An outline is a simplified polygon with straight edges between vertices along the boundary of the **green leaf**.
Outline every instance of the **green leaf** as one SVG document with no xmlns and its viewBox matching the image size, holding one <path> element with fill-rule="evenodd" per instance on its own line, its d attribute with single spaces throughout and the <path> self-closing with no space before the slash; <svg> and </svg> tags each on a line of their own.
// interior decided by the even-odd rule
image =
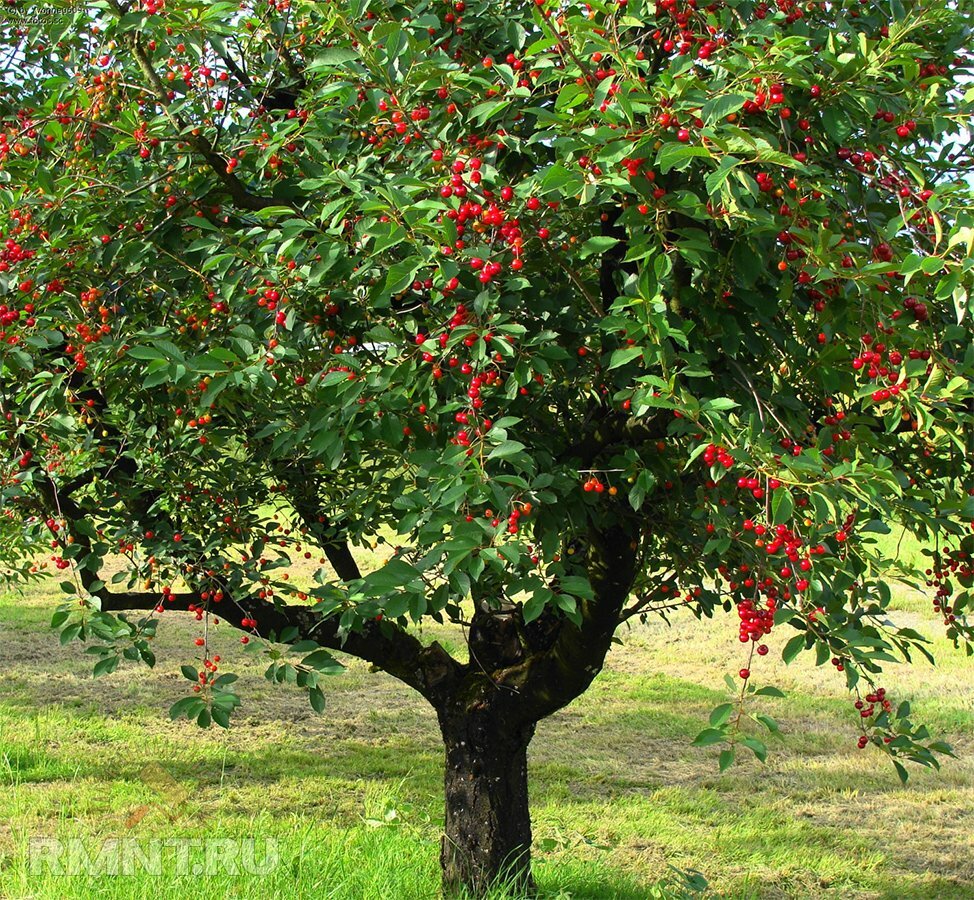
<svg viewBox="0 0 974 900">
<path fill-rule="evenodd" d="M 884 521 L 873 519 L 858 527 L 859 533 L 876 533 L 885 535 L 892 533 L 892 529 Z"/>
<path fill-rule="evenodd" d="M 612 354 L 608 368 L 609 370 L 618 368 L 638 358 L 642 358 L 643 354 L 643 348 L 633 346 L 614 350 Z"/>
<path fill-rule="evenodd" d="M 118 655 L 111 655 L 99 661 L 93 668 L 93 677 L 96 678 L 114 672 L 118 666 L 120 658 Z"/>
<path fill-rule="evenodd" d="M 590 238 L 583 243 L 579 252 L 579 258 L 584 259 L 596 254 L 600 255 L 620 242 L 618 238 L 606 235 L 599 235 Z"/>
<path fill-rule="evenodd" d="M 344 671 L 344 666 L 325 649 L 318 649 L 301 660 L 301 665 L 329 675 L 339 674 Z"/>
<path fill-rule="evenodd" d="M 166 355 L 156 348 L 147 346 L 136 346 L 131 348 L 127 351 L 127 355 L 137 360 L 146 361 L 152 360 L 167 359 Z"/>
<path fill-rule="evenodd" d="M 738 407 L 739 403 L 727 397 L 718 397 L 706 401 L 702 407 L 702 411 L 726 411 Z"/>
<path fill-rule="evenodd" d="M 320 713 L 324 712 L 325 706 L 325 697 L 323 691 L 317 685 L 309 688 L 309 697 L 310 703 L 315 712 Z"/>
<path fill-rule="evenodd" d="M 740 94 L 725 94 L 714 98 L 706 102 L 702 108 L 702 114 L 705 124 L 712 124 L 741 109 L 748 98 Z"/>
<path fill-rule="evenodd" d="M 185 362 L 185 358 L 183 352 L 171 341 L 159 338 L 154 340 L 154 347 L 163 353 L 169 359 L 180 362 Z"/>
<path fill-rule="evenodd" d="M 823 113 L 822 120 L 827 134 L 837 143 L 841 144 L 845 142 L 852 133 L 854 127 L 851 119 L 844 109 L 834 104 L 828 106 Z"/>
<path fill-rule="evenodd" d="M 388 232 L 377 236 L 375 243 L 373 247 L 373 252 L 377 254 L 400 244 L 407 236 L 407 231 L 401 226 L 397 225 Z"/>
<path fill-rule="evenodd" d="M 379 569 L 367 575 L 364 581 L 366 587 L 376 592 L 387 592 L 407 585 L 419 576 L 419 572 L 414 566 L 399 558 L 392 558 Z"/>
<path fill-rule="evenodd" d="M 664 174 L 675 168 L 679 169 L 684 167 L 692 159 L 698 157 L 711 157 L 710 153 L 705 147 L 693 146 L 679 142 L 667 142 L 662 145 L 657 155 L 656 165 L 660 172 Z"/>
<path fill-rule="evenodd" d="M 190 696 L 177 701 L 170 709 L 170 716 L 173 719 L 183 716 L 190 719 L 194 719 L 198 716 L 199 712 L 205 708 L 205 702 L 199 696 Z"/>
<path fill-rule="evenodd" d="M 806 643 L 806 637 L 802 633 L 791 638 L 785 646 L 782 652 L 782 658 L 785 664 L 789 664 L 805 649 Z"/>
<path fill-rule="evenodd" d="M 753 691 L 753 696 L 765 696 L 777 698 L 783 698 L 787 696 L 783 691 L 776 687 L 772 686 L 764 686 Z"/>
<path fill-rule="evenodd" d="M 733 704 L 729 703 L 724 703 L 714 708 L 710 715 L 709 720 L 711 726 L 718 728 L 724 725 L 730 720 L 733 710 Z"/>
<path fill-rule="evenodd" d="M 589 93 L 588 89 L 573 82 L 569 82 L 561 88 L 555 103 L 555 112 L 563 112 L 588 101 Z"/>
<path fill-rule="evenodd" d="M 551 596 L 550 592 L 540 591 L 536 591 L 528 599 L 525 603 L 522 612 L 524 623 L 530 623 L 539 617 L 543 611 L 547 602 Z"/>
<path fill-rule="evenodd" d="M 709 196 L 714 197 L 719 193 L 721 187 L 727 180 L 734 168 L 741 164 L 741 160 L 734 157 L 724 157 L 715 171 L 707 175 L 705 181 L 706 188 Z"/>
<path fill-rule="evenodd" d="M 593 600 L 595 597 L 594 590 L 588 577 L 580 576 L 565 576 L 560 579 L 559 583 L 561 588 L 565 593 L 588 600 Z"/>
<path fill-rule="evenodd" d="M 721 751 L 718 764 L 720 773 L 724 772 L 735 762 L 735 748 L 731 747 Z"/>
<path fill-rule="evenodd" d="M 182 665 L 180 668 L 182 675 L 188 680 L 197 684 L 199 680 L 199 672 L 195 667 L 188 665 Z"/>
<path fill-rule="evenodd" d="M 652 490 L 656 483 L 656 479 L 654 474 L 647 470 L 640 472 L 629 494 L 629 503 L 636 512 L 641 508 L 646 496 Z"/>
<path fill-rule="evenodd" d="M 506 99 L 502 100 L 492 100 L 479 103 L 469 112 L 478 125 L 482 125 L 499 112 L 507 108 L 511 105 L 511 100 Z"/>
<path fill-rule="evenodd" d="M 59 639 L 61 646 L 65 646 L 72 641 L 81 637 L 83 630 L 82 625 L 78 623 L 69 625 L 62 630 Z"/>
<path fill-rule="evenodd" d="M 420 267 L 422 261 L 416 256 L 393 264 L 389 269 L 383 290 L 384 294 L 391 296 L 400 294 L 411 286 Z"/>
<path fill-rule="evenodd" d="M 724 730 L 716 728 L 707 728 L 700 732 L 692 743 L 697 746 L 709 746 L 724 741 L 726 738 Z"/>
<path fill-rule="evenodd" d="M 155 387 L 173 380 L 168 362 L 163 361 L 162 365 L 154 369 L 150 370 L 143 380 L 143 388 L 147 389 Z"/>
<path fill-rule="evenodd" d="M 785 486 L 781 486 L 774 491 L 772 497 L 772 516 L 773 524 L 787 524 L 791 519 L 794 512 L 794 503 L 790 491 Z"/>
<path fill-rule="evenodd" d="M 305 67 L 311 71 L 340 67 L 359 58 L 360 51 L 347 47 L 331 47 L 315 55 L 314 59 Z"/>
<path fill-rule="evenodd" d="M 526 449 L 524 444 L 513 440 L 507 440 L 492 449 L 487 458 L 490 459 L 497 459 L 510 457 Z"/>
<path fill-rule="evenodd" d="M 750 737 L 746 737 L 742 740 L 742 744 L 750 749 L 761 762 L 765 762 L 767 757 L 767 749 L 765 744 L 757 738 Z"/>
<path fill-rule="evenodd" d="M 754 718 L 759 722 L 765 726 L 771 733 L 780 734 L 780 729 L 775 720 L 771 717 L 765 714 L 759 714 Z"/>
</svg>

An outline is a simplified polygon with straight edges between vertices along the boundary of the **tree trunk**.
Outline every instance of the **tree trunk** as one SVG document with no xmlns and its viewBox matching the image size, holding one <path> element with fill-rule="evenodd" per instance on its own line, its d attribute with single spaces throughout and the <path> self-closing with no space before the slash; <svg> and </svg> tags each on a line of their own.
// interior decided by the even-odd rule
<svg viewBox="0 0 974 900">
<path fill-rule="evenodd" d="M 534 724 L 522 725 L 506 721 L 502 711 L 504 704 L 479 699 L 469 708 L 440 714 L 440 723 L 446 749 L 445 790 L 445 833 L 442 841 L 441 858 L 444 893 L 448 897 L 460 894 L 474 898 L 484 897 L 493 885 L 503 883 L 522 895 L 534 891 L 530 863 L 531 827 L 528 802 L 527 771 L 527 748 L 534 731 Z"/>
</svg>

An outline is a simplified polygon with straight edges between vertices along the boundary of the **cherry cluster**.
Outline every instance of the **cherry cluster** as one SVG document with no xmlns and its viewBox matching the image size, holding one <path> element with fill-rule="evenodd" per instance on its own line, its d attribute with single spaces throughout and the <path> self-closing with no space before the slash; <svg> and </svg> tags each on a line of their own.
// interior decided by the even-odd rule
<svg viewBox="0 0 974 900">
<path fill-rule="evenodd" d="M 805 6 L 797 0 L 777 0 L 772 4 L 762 1 L 755 7 L 754 17 L 763 21 L 774 8 L 785 14 L 783 18 L 778 24 L 783 28 L 805 17 Z"/>
<path fill-rule="evenodd" d="M 34 325 L 34 304 L 27 302 L 20 308 L 13 302 L 0 303 L 0 330 L 22 322 L 27 327 Z M 13 237 L 7 237 L 0 253 L 0 273 L 9 272 L 14 265 L 34 259 L 36 251 L 26 249 Z M 10 344 L 20 343 L 20 334 L 10 334 L 3 330 L 0 333 L 0 339 Z M 30 278 L 20 282 L 18 287 L 21 293 L 29 294 L 33 290 L 34 284 Z M 24 220 L 15 211 L 13 215 L 18 230 Z"/>
<path fill-rule="evenodd" d="M 583 490 L 587 493 L 592 493 L 601 494 L 607 491 L 610 495 L 615 496 L 618 490 L 613 486 L 609 488 L 597 475 L 591 475 L 582 484 Z"/>
<path fill-rule="evenodd" d="M 879 381 L 885 380 L 887 386 L 877 388 L 871 395 L 873 402 L 883 402 L 899 396 L 908 387 L 908 380 L 901 377 L 898 368 L 903 361 L 903 354 L 897 350 L 891 350 L 884 342 L 876 342 L 872 335 L 866 334 L 861 338 L 866 349 L 853 359 L 851 364 L 853 369 L 866 375 L 870 380 Z M 908 355 L 912 359 L 922 359 L 925 351 L 929 360 L 929 351 L 910 350 Z"/>
<path fill-rule="evenodd" d="M 934 565 L 926 570 L 927 586 L 934 588 L 933 608 L 943 616 L 943 623 L 948 629 L 966 625 L 966 619 L 961 615 L 958 621 L 959 609 L 952 599 L 955 583 L 967 587 L 974 586 L 974 541 L 966 537 L 958 547 L 939 551 L 934 558 Z"/>
<path fill-rule="evenodd" d="M 734 460 L 727 449 L 722 445 L 716 445 L 710 442 L 702 454 L 704 463 L 708 466 L 718 465 L 724 468 L 729 468 L 733 466 Z"/>
<path fill-rule="evenodd" d="M 686 0 L 685 6 L 680 7 L 678 0 L 657 0 L 657 14 L 666 14 L 675 24 L 675 32 L 670 29 L 654 31 L 653 37 L 664 53 L 685 56 L 697 47 L 696 57 L 701 61 L 709 59 L 714 52 L 728 43 L 727 36 L 719 32 L 715 25 L 708 24 L 703 26 L 702 32 L 696 31 L 694 19 L 702 19 L 704 14 L 698 11 L 697 0 Z M 719 4 L 714 3 L 706 6 L 706 11 L 714 11 Z"/>
<path fill-rule="evenodd" d="M 858 712 L 865 728 L 869 726 L 867 720 L 872 718 L 877 713 L 877 705 L 881 711 L 890 712 L 892 708 L 891 701 L 887 698 L 885 689 L 881 687 L 866 695 L 865 699 L 857 699 L 854 704 Z M 858 738 L 857 745 L 859 749 L 864 749 L 870 742 L 869 736 L 864 733 Z M 891 734 L 884 734 L 881 739 L 888 745 L 893 739 Z"/>
<path fill-rule="evenodd" d="M 762 82 L 760 78 L 754 78 L 751 82 L 757 86 L 753 100 L 749 99 L 744 102 L 742 110 L 745 114 L 753 115 L 768 110 L 772 107 L 781 107 L 779 114 L 784 118 L 791 118 L 791 109 L 784 106 L 786 101 L 784 85 L 779 82 L 773 82 L 764 89 L 759 88 Z M 817 96 L 821 89 L 815 85 L 812 89 L 813 96 Z"/>
<path fill-rule="evenodd" d="M 744 599 L 737 601 L 737 611 L 740 623 L 739 639 L 741 643 L 751 642 L 756 643 L 770 634 L 774 625 L 774 617 L 777 610 L 777 601 L 775 597 L 769 597 L 764 608 L 759 608 L 754 599 Z M 768 654 L 768 647 L 762 644 L 757 647 L 758 654 L 762 656 Z"/>
<path fill-rule="evenodd" d="M 896 131 L 897 135 L 902 138 L 906 138 L 917 128 L 917 123 L 913 120 L 909 120 L 897 126 Z M 873 121 L 879 121 L 891 124 L 896 121 L 896 115 L 891 111 L 882 109 L 878 109 L 873 116 Z"/>
<path fill-rule="evenodd" d="M 193 690 L 197 693 L 201 692 L 205 687 L 212 686 L 216 679 L 216 675 L 221 659 L 220 655 L 214 655 L 211 660 L 208 656 L 202 663 L 203 668 L 198 674 L 199 683 L 194 686 Z M 196 646 L 200 647 L 205 646 L 206 641 L 202 638 L 197 638 L 194 642 Z"/>
<path fill-rule="evenodd" d="M 750 591 L 756 588 L 770 598 L 779 596 L 778 580 L 787 583 L 794 579 L 794 590 L 799 593 L 806 592 L 810 585 L 807 575 L 813 568 L 812 556 L 825 554 L 828 550 L 822 543 L 809 547 L 798 533 L 784 524 L 780 524 L 770 529 L 771 540 L 767 540 L 769 527 L 746 518 L 742 524 L 743 531 L 755 535 L 754 547 L 764 551 L 765 556 L 772 557 L 782 552 L 786 560 L 774 574 L 756 575 L 746 563 L 741 565 L 736 579 L 730 581 L 731 591 L 742 589 Z M 790 599 L 792 595 L 790 587 L 785 586 L 780 593 L 781 598 Z M 729 574 L 726 566 L 721 568 L 722 574 Z M 801 575 L 795 579 L 795 567 Z"/>
</svg>

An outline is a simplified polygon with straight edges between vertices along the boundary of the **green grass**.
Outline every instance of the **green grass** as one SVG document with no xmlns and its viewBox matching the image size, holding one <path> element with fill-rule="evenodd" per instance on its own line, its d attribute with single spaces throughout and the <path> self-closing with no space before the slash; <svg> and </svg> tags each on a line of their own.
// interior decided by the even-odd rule
<svg viewBox="0 0 974 900">
<path fill-rule="evenodd" d="M 441 753 L 434 715 L 421 699 L 393 680 L 353 661 L 346 674 L 328 682 L 326 714 L 314 715 L 299 692 L 264 682 L 260 666 L 245 661 L 233 631 L 216 630 L 226 670 L 238 671 L 244 705 L 229 733 L 169 721 L 165 711 L 185 690 L 177 667 L 194 656 L 195 622 L 173 617 L 159 629 L 157 669 L 128 668 L 94 682 L 90 659 L 77 644 L 63 649 L 46 626 L 56 599 L 38 587 L 26 595 L 0 598 L 0 896 L 13 898 L 140 897 L 436 898 L 438 834 L 442 820 Z M 855 749 L 854 711 L 842 684 L 828 666 L 818 669 L 800 660 L 785 668 L 776 651 L 753 666 L 757 679 L 786 689 L 787 699 L 759 702 L 783 727 L 765 766 L 750 757 L 721 777 L 714 750 L 690 746 L 711 708 L 724 698 L 722 676 L 741 667 L 741 654 L 732 617 L 634 627 L 586 696 L 540 725 L 530 753 L 536 872 L 543 896 L 553 898 L 640 898 L 678 895 L 659 886 L 662 878 L 678 883 L 669 866 L 703 872 L 715 897 L 974 898 L 974 665 L 940 639 L 933 643 L 939 666 L 894 667 L 884 681 L 893 699 L 910 699 L 918 716 L 953 743 L 960 754 L 939 772 L 918 771 L 905 788 L 879 753 Z M 61 877 L 28 869 L 28 840 L 41 836 L 82 837 L 93 849 L 102 838 L 274 838 L 280 863 L 263 876 L 180 876 L 170 864 L 166 876 Z M 895 618 L 936 635 L 927 599 L 898 595 Z M 457 635 L 434 629 L 425 634 L 460 644 Z M 769 642 L 777 652 L 788 636 L 776 633 Z"/>
</svg>

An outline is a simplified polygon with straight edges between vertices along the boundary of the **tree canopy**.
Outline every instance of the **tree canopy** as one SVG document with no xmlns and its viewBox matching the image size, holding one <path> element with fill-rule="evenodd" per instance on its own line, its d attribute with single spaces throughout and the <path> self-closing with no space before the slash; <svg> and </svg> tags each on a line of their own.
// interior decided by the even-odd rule
<svg viewBox="0 0 974 900">
<path fill-rule="evenodd" d="M 503 0 L 223 3 L 107 0 L 40 22 L 10 6 L 1 25 L 7 79 L 0 95 L 0 325 L 2 484 L 0 565 L 11 580 L 59 570 L 67 598 L 53 620 L 63 639 L 91 641 L 101 674 L 125 658 L 153 663 L 152 635 L 174 608 L 197 614 L 201 644 L 175 715 L 226 725 L 239 701 L 219 664 L 220 620 L 239 627 L 274 679 L 298 684 L 322 708 L 321 675 L 341 669 L 330 650 L 363 657 L 424 693 L 442 715 L 508 693 L 518 728 L 527 728 L 586 689 L 623 624 L 648 615 L 738 613 L 727 634 L 743 646 L 735 692 L 759 695 L 760 660 L 774 641 L 787 661 L 808 650 L 858 697 L 854 740 L 930 766 L 947 747 L 931 737 L 881 677 L 883 663 L 929 655 L 924 637 L 889 616 L 890 582 L 902 581 L 930 595 L 949 637 L 971 654 L 974 362 L 970 313 L 974 242 L 970 179 L 970 11 L 966 3 L 641 0 L 573 2 Z M 725 703 L 697 741 L 721 746 L 723 768 L 741 743 L 764 758 L 761 738 Z M 471 659 L 457 660 L 410 628 L 428 618 L 465 627 Z M 920 541 L 930 562 L 920 570 L 894 549 L 901 532 Z M 379 545 L 382 566 L 361 572 L 349 548 Z M 302 557 L 321 564 L 311 585 L 288 576 Z"/>
</svg>

